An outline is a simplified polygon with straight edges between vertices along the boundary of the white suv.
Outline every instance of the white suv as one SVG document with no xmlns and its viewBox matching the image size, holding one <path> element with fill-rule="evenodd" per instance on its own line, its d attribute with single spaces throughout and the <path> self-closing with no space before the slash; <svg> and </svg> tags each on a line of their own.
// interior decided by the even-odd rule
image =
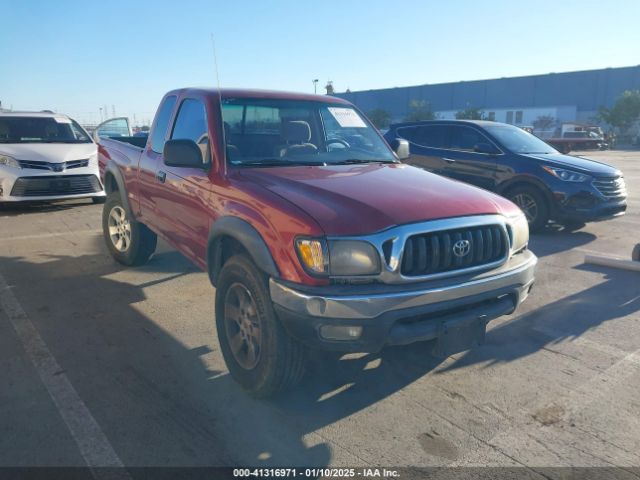
<svg viewBox="0 0 640 480">
<path fill-rule="evenodd" d="M 0 203 L 8 202 L 49 200 L 91 197 L 95 203 L 103 203 L 105 198 L 103 186 L 100 180 L 97 157 L 97 146 L 84 129 L 75 121 L 64 115 L 44 112 L 35 113 L 27 112 L 0 112 Z"/>
</svg>

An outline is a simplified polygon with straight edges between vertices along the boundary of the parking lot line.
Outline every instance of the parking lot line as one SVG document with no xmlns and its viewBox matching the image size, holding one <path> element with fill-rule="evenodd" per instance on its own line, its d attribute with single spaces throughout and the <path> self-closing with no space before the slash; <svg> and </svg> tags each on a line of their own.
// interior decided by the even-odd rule
<svg viewBox="0 0 640 480">
<path fill-rule="evenodd" d="M 110 478 L 130 478 L 123 468 L 115 471 L 95 470 L 99 467 L 125 467 L 98 424 L 80 397 L 11 290 L 4 277 L 0 273 L 0 305 L 9 319 L 23 346 L 75 441 L 83 458 L 95 477 L 99 479 L 105 474 Z"/>
</svg>

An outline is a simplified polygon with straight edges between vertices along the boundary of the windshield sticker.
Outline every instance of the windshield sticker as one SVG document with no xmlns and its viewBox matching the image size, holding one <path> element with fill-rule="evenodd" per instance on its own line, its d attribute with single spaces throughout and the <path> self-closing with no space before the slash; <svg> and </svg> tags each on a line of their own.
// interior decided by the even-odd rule
<svg viewBox="0 0 640 480">
<path fill-rule="evenodd" d="M 71 124 L 71 120 L 67 118 L 63 117 L 54 117 L 54 119 L 57 123 L 66 124 Z"/>
<path fill-rule="evenodd" d="M 328 109 L 331 114 L 336 120 L 341 127 L 366 128 L 367 126 L 365 123 L 355 110 L 348 108 L 344 108 L 328 107 Z"/>
</svg>

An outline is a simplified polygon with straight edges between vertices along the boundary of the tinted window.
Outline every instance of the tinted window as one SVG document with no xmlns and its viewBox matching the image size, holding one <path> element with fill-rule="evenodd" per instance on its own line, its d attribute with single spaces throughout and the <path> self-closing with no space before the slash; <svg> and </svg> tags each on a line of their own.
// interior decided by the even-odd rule
<svg viewBox="0 0 640 480">
<path fill-rule="evenodd" d="M 164 147 L 165 139 L 171 114 L 173 110 L 176 100 L 176 96 L 171 96 L 166 98 L 159 108 L 158 111 L 154 128 L 151 138 L 151 146 L 152 150 L 158 153 L 162 153 Z"/>
<path fill-rule="evenodd" d="M 201 149 L 204 163 L 208 162 L 208 129 L 206 112 L 204 104 L 200 101 L 195 99 L 185 99 L 181 105 L 175 123 L 171 139 L 186 139 L 193 140 Z"/>
<path fill-rule="evenodd" d="M 463 126 L 455 126 L 451 128 L 451 134 L 450 141 L 451 149 L 469 151 L 474 151 L 476 146 L 481 143 L 490 143 L 486 137 L 476 130 L 472 128 Z"/>
<path fill-rule="evenodd" d="M 442 125 L 432 125 L 428 126 L 423 126 L 405 127 L 398 129 L 398 135 L 410 141 L 411 142 L 422 146 L 434 148 L 447 148 L 447 127 Z"/>
</svg>

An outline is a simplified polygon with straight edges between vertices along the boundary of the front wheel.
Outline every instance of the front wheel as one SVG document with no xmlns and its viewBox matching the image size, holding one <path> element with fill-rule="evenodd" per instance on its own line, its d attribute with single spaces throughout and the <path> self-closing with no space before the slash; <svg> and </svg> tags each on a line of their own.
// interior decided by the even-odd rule
<svg viewBox="0 0 640 480">
<path fill-rule="evenodd" d="M 268 289 L 268 279 L 253 263 L 247 255 L 235 255 L 224 264 L 217 283 L 215 303 L 215 310 L 217 333 L 223 356 L 231 375 L 251 396 L 264 398 L 273 395 L 298 383 L 304 374 L 306 362 L 306 349 L 285 331 L 274 311 Z"/>
<path fill-rule="evenodd" d="M 535 232 L 543 228 L 547 223 L 549 219 L 549 209 L 542 193 L 537 188 L 528 186 L 523 186 L 514 188 L 507 193 L 506 197 L 518 206 L 524 213 L 528 222 L 530 231 Z"/>
<path fill-rule="evenodd" d="M 114 192 L 108 196 L 104 205 L 102 223 L 104 240 L 111 254 L 118 262 L 128 266 L 134 266 L 146 263 L 155 250 L 157 243 L 157 236 L 143 224 L 131 218 L 118 193 Z"/>
</svg>

